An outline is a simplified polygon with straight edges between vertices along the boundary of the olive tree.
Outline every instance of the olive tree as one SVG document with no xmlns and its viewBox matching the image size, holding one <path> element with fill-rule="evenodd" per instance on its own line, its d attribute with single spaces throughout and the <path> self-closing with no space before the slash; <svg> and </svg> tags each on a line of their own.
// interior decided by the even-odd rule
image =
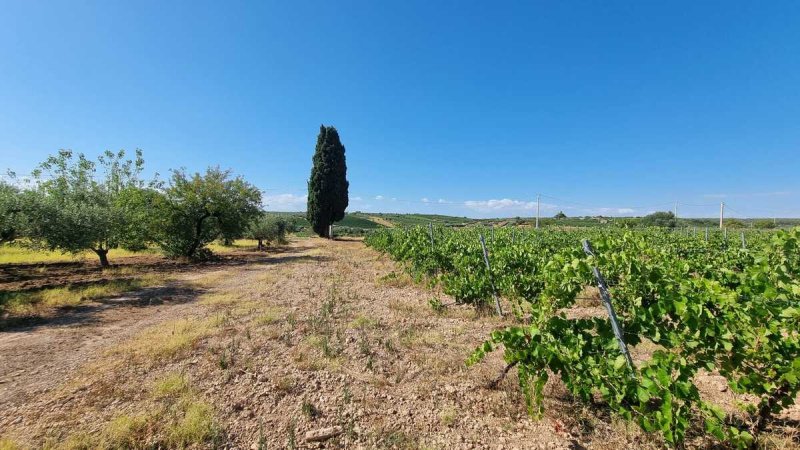
<svg viewBox="0 0 800 450">
<path fill-rule="evenodd" d="M 20 236 L 25 230 L 27 222 L 26 207 L 27 201 L 30 196 L 16 186 L 12 184 L 0 180 L 0 244 L 11 242 Z"/>
<path fill-rule="evenodd" d="M 677 225 L 677 220 L 673 212 L 669 211 L 659 211 L 647 215 L 641 218 L 640 223 L 644 226 L 675 228 Z"/>
<path fill-rule="evenodd" d="M 156 199 L 155 211 L 151 218 L 150 226 L 154 240 L 168 257 L 184 257 L 194 261 L 210 256 L 210 251 L 204 247 L 221 236 L 239 236 L 243 235 L 252 219 L 258 215 L 261 201 L 261 194 L 258 189 L 240 177 L 232 177 L 230 170 L 222 170 L 218 168 L 208 168 L 204 174 L 196 173 L 190 176 L 183 170 L 173 171 L 169 185 Z"/>
<path fill-rule="evenodd" d="M 98 257 L 102 268 L 109 266 L 108 250 L 119 247 L 136 250 L 145 247 L 145 224 L 140 220 L 142 211 L 135 209 L 136 203 L 128 202 L 129 198 L 136 195 L 145 185 L 140 176 L 144 166 L 141 149 L 135 151 L 135 159 L 126 159 L 124 149 L 117 152 L 106 151 L 95 163 L 80 153 L 76 154 L 69 150 L 62 150 L 46 159 L 33 173 L 34 186 L 31 190 L 32 198 L 27 213 L 29 223 L 28 234 L 34 244 L 54 250 L 76 253 L 91 249 Z"/>
<path fill-rule="evenodd" d="M 247 236 L 258 241 L 258 250 L 265 250 L 264 242 L 271 243 L 273 242 L 281 244 L 286 243 L 286 234 L 290 225 L 284 218 L 276 216 L 270 216 L 263 214 L 251 222 Z"/>
</svg>

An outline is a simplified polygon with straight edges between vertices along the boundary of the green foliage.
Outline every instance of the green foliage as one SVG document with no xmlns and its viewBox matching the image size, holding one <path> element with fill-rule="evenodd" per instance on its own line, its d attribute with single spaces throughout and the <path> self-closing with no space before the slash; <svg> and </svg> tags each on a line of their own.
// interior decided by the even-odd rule
<svg viewBox="0 0 800 450">
<path fill-rule="evenodd" d="M 760 229 L 772 229 L 777 227 L 777 225 L 774 220 L 762 219 L 758 219 L 760 220 L 756 220 L 753 224 L 754 227 Z"/>
<path fill-rule="evenodd" d="M 25 232 L 27 225 L 26 204 L 31 199 L 25 193 L 15 186 L 0 180 L 0 244 L 13 241 Z"/>
<path fill-rule="evenodd" d="M 736 219 L 730 218 L 732 219 L 725 219 L 724 221 L 724 225 L 729 228 L 745 228 L 746 224 L 742 221 L 738 219 Z"/>
<path fill-rule="evenodd" d="M 565 219 L 567 218 L 566 214 L 563 213 L 563 211 L 559 211 L 554 217 L 554 219 Z"/>
<path fill-rule="evenodd" d="M 667 211 L 658 211 L 645 216 L 641 218 L 640 223 L 644 226 L 650 226 L 670 228 L 675 228 L 677 225 L 677 220 L 673 212 Z"/>
<path fill-rule="evenodd" d="M 322 237 L 328 237 L 330 224 L 342 220 L 349 201 L 348 196 L 349 183 L 346 178 L 346 171 L 345 148 L 340 141 L 337 130 L 333 127 L 321 126 L 313 159 L 313 165 L 308 185 L 307 218 L 316 234 Z"/>
<path fill-rule="evenodd" d="M 382 225 L 363 217 L 353 214 L 345 214 L 343 218 L 335 223 L 335 227 L 346 227 L 350 228 L 371 229 L 381 228 Z"/>
<path fill-rule="evenodd" d="M 375 217 L 381 218 L 399 227 L 407 226 L 422 225 L 426 226 L 430 223 L 438 225 L 460 226 L 474 221 L 465 217 L 459 217 L 429 214 L 410 214 L 388 213 L 377 213 L 373 214 L 361 213 L 356 212 L 352 215 L 357 215 Z"/>
<path fill-rule="evenodd" d="M 49 249 L 75 253 L 90 249 L 98 255 L 102 266 L 108 266 L 107 253 L 111 248 L 141 249 L 145 244 L 146 229 L 140 219 L 145 212 L 137 208 L 138 204 L 131 202 L 146 185 L 140 178 L 144 163 L 141 151 L 136 151 L 134 160 L 126 159 L 124 150 L 115 153 L 108 150 L 94 162 L 89 160 L 82 154 L 75 155 L 71 150 L 61 150 L 58 154 L 50 157 L 40 165 L 33 175 L 37 183 L 35 188 L 28 193 L 30 200 L 27 205 L 27 215 L 29 223 L 28 235 L 36 243 Z"/>
<path fill-rule="evenodd" d="M 708 240 L 694 234 L 652 228 L 633 232 L 617 228 L 565 231 L 538 230 L 534 232 L 500 229 L 489 243 L 491 275 L 483 265 L 477 228 L 457 231 L 436 227 L 432 246 L 427 226 L 404 230 L 381 230 L 368 235 L 366 243 L 405 263 L 410 271 L 425 275 L 458 301 L 484 307 L 491 301 L 490 274 L 500 294 L 511 302 L 520 324 L 495 331 L 470 357 L 468 364 L 478 363 L 488 352 L 502 348 L 506 362 L 515 364 L 530 414 L 541 414 L 543 389 L 548 377 L 558 376 L 574 397 L 591 404 L 601 399 L 609 409 L 624 419 L 636 422 L 644 431 L 659 433 L 668 445 L 680 447 L 692 430 L 704 429 L 709 435 L 737 447 L 751 446 L 776 415 L 795 402 L 800 384 L 800 228 L 772 233 L 749 232 L 747 251 L 720 232 L 711 232 Z M 587 286 L 596 284 L 591 267 L 599 267 L 611 287 L 611 297 L 628 346 L 646 342 L 658 350 L 629 369 L 620 352 L 608 317 L 568 318 L 567 313 Z M 756 400 L 749 405 L 750 420 L 743 424 L 728 419 L 717 406 L 701 398 L 695 382 L 700 371 L 719 371 L 733 391 Z M 580 239 L 591 238 L 596 256 L 588 256 L 581 250 Z"/>
<path fill-rule="evenodd" d="M 204 246 L 221 236 L 242 236 L 251 220 L 258 215 L 261 198 L 260 191 L 240 177 L 232 178 L 230 171 L 210 167 L 203 175 L 196 173 L 190 176 L 182 170 L 173 171 L 169 186 L 161 193 L 155 195 L 153 199 L 155 213 L 150 218 L 150 229 L 155 241 L 169 257 L 183 257 L 194 260 L 202 259 L 210 256 L 210 251 Z"/>
<path fill-rule="evenodd" d="M 247 236 L 258 241 L 258 250 L 264 250 L 264 242 L 282 244 L 286 244 L 286 234 L 289 230 L 292 224 L 283 217 L 263 214 L 250 223 Z"/>
</svg>

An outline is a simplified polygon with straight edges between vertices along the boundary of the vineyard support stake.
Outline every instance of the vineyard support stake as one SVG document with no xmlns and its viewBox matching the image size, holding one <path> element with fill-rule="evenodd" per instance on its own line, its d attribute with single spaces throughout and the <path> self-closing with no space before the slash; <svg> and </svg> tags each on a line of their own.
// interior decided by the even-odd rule
<svg viewBox="0 0 800 450">
<path fill-rule="evenodd" d="M 487 272 L 492 290 L 492 293 L 495 304 L 496 311 L 499 316 L 503 316 L 503 314 L 499 300 L 496 291 L 491 270 L 489 259 L 484 237 L 482 233 L 479 234 L 480 242 L 482 247 L 483 257 L 487 270 Z"/>
<path fill-rule="evenodd" d="M 629 370 L 633 373 L 633 363 L 623 337 L 623 333 L 612 305 L 610 295 L 607 284 L 597 266 L 592 266 L 593 273 L 597 281 L 603 303 L 609 316 L 612 326 L 613 331 L 617 340 L 621 352 L 625 358 Z M 595 256 L 589 240 L 583 240 L 583 249 L 587 256 Z"/>
<path fill-rule="evenodd" d="M 431 250 L 433 251 L 435 247 L 434 241 L 434 237 L 433 230 L 432 222 L 429 222 L 429 232 L 431 244 Z"/>
</svg>

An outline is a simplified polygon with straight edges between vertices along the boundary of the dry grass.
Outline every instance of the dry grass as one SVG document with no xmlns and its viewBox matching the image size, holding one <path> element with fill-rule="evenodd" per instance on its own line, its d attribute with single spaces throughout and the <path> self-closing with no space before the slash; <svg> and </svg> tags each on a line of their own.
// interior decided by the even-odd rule
<svg viewBox="0 0 800 450">
<path fill-rule="evenodd" d="M 285 315 L 285 311 L 284 308 L 276 307 L 267 307 L 259 310 L 260 312 L 257 317 L 253 321 L 255 325 L 260 326 L 270 325 L 278 322 L 284 319 Z"/>
<path fill-rule="evenodd" d="M 185 377 L 177 373 L 171 373 L 155 381 L 149 397 L 135 404 L 134 412 L 115 415 L 96 432 L 77 431 L 46 443 L 43 447 L 55 450 L 99 449 L 176 448 L 194 448 L 200 445 L 213 442 L 219 435 L 219 429 L 214 420 L 214 409 L 206 402 L 199 400 Z"/>
<path fill-rule="evenodd" d="M 350 322 L 349 327 L 352 328 L 361 330 L 376 329 L 381 327 L 380 319 L 378 319 L 361 314 L 359 314 L 355 319 Z"/>
<path fill-rule="evenodd" d="M 117 280 L 85 286 L 53 288 L 26 292 L 8 292 L 0 293 L 0 312 L 7 312 L 12 315 L 24 316 L 41 314 L 49 309 L 61 307 L 76 306 L 86 301 L 117 296 L 123 293 L 161 284 L 168 280 L 152 275 L 141 277 Z"/>
<path fill-rule="evenodd" d="M 154 362 L 168 358 L 175 358 L 190 349 L 201 339 L 214 333 L 219 324 L 219 319 L 213 317 L 204 319 L 190 318 L 166 322 L 150 328 L 129 341 L 112 350 L 112 354 L 119 354 L 139 362 Z"/>
<path fill-rule="evenodd" d="M 406 287 L 413 286 L 415 283 L 412 277 L 405 272 L 397 272 L 393 271 L 385 275 L 381 276 L 376 279 L 376 284 L 383 286 L 395 288 L 401 288 Z"/>
<path fill-rule="evenodd" d="M 218 292 L 215 292 L 204 295 L 199 303 L 206 306 L 219 307 L 229 307 L 242 301 L 243 297 L 239 293 Z"/>
<path fill-rule="evenodd" d="M 187 281 L 188 286 L 196 288 L 211 288 L 230 278 L 230 273 L 225 270 L 218 270 L 220 271 L 209 272 L 198 275 Z"/>
<path fill-rule="evenodd" d="M 0 264 L 31 264 L 86 261 L 99 261 L 97 255 L 91 251 L 87 251 L 75 254 L 71 253 L 63 253 L 59 251 L 39 250 L 18 244 L 4 244 L 0 246 Z M 133 256 L 156 253 L 150 249 L 139 252 L 133 252 L 122 249 L 111 249 L 108 254 L 109 260 L 113 263 L 115 259 Z"/>
<path fill-rule="evenodd" d="M 234 252 L 239 250 L 252 249 L 257 248 L 258 240 L 246 239 L 239 239 L 234 242 L 231 246 L 225 246 L 216 241 L 206 246 L 209 249 L 213 252 L 222 254 Z"/>
<path fill-rule="evenodd" d="M 185 375 L 178 373 L 170 373 L 155 382 L 151 391 L 153 397 L 158 399 L 163 398 L 176 397 L 187 392 L 189 388 L 189 382 Z"/>
<path fill-rule="evenodd" d="M 10 439 L 6 438 L 0 438 L 0 450 L 20 450 L 23 448 L 19 446 L 15 443 L 15 442 Z"/>
<path fill-rule="evenodd" d="M 98 255 L 89 250 L 77 253 L 67 253 L 42 249 L 37 249 L 27 246 L 25 241 L 0 245 L 0 264 L 32 264 L 91 261 L 99 261 Z M 233 246 L 223 246 L 216 242 L 206 246 L 215 253 L 224 254 L 249 249 L 257 248 L 257 241 L 248 239 L 235 240 Z M 128 257 L 159 254 L 159 250 L 155 248 L 150 248 L 140 251 L 131 251 L 119 248 L 110 250 L 108 254 L 109 261 L 113 264 L 115 260 Z"/>
</svg>

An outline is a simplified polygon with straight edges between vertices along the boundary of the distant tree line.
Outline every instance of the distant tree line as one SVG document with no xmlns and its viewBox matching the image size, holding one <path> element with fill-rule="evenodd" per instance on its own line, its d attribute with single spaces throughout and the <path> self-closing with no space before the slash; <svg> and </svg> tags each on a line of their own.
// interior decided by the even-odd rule
<svg viewBox="0 0 800 450">
<path fill-rule="evenodd" d="M 108 251 L 114 248 L 141 250 L 151 245 L 159 247 L 167 257 L 198 261 L 212 256 L 206 245 L 217 239 L 225 241 L 247 236 L 259 241 L 259 248 L 263 250 L 265 242 L 284 243 L 289 224 L 282 218 L 267 218 L 261 210 L 261 193 L 256 187 L 227 170 L 212 166 L 204 172 L 190 174 L 182 169 L 172 171 L 168 181 L 143 180 L 144 161 L 140 149 L 128 160 L 125 151 L 113 152 L 107 151 L 94 161 L 68 150 L 61 150 L 40 164 L 25 183 L 0 182 L 0 244 L 23 238 L 24 244 L 37 248 L 76 253 L 90 250 L 97 255 L 102 267 L 109 266 Z"/>
</svg>

